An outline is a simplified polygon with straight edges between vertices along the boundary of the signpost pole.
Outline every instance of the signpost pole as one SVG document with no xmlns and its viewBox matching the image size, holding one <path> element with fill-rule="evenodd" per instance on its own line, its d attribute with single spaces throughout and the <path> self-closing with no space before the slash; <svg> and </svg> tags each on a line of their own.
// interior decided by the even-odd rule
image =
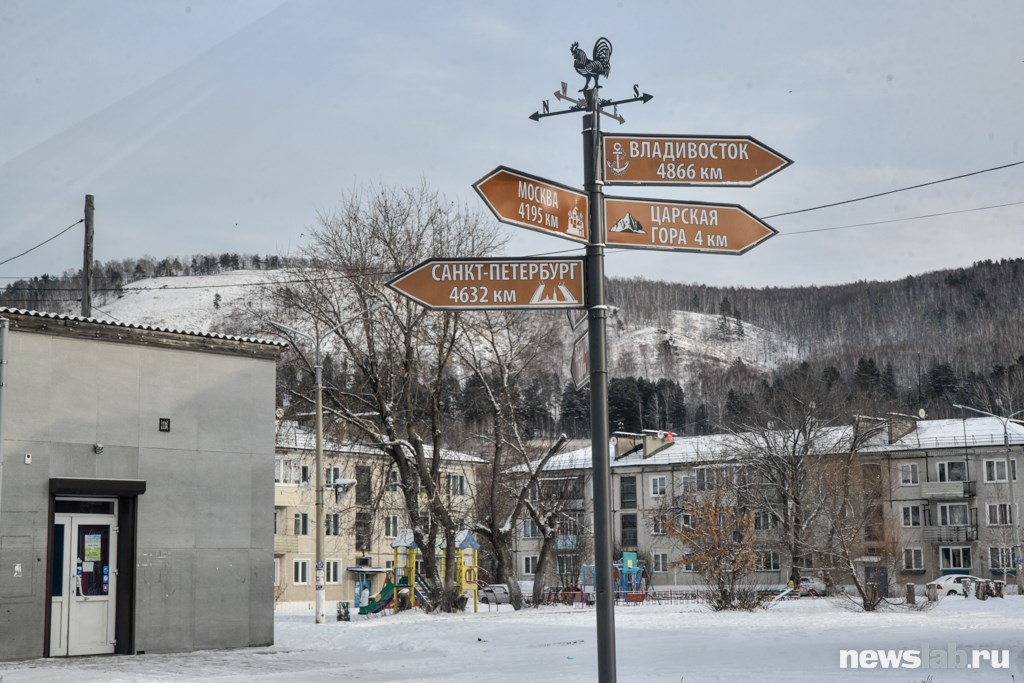
<svg viewBox="0 0 1024 683">
<path fill-rule="evenodd" d="M 589 197 L 589 242 L 586 248 L 586 306 L 588 310 L 588 326 L 590 365 L 591 417 L 597 633 L 598 679 L 601 683 L 615 683 L 616 668 L 612 542 L 606 330 L 605 280 L 604 273 L 605 236 L 603 191 L 600 170 L 601 156 L 598 149 L 600 142 L 600 100 L 598 88 L 585 91 L 588 113 L 583 116 L 584 185 Z"/>
</svg>

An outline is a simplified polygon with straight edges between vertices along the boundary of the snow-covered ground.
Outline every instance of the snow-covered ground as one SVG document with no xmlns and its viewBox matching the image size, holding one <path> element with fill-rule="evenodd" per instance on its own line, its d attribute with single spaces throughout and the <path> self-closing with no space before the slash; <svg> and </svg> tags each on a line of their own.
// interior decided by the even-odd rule
<svg viewBox="0 0 1024 683">
<path fill-rule="evenodd" d="M 754 681 L 817 682 L 823 681 L 974 682 L 1024 683 L 1024 597 L 983 600 L 947 598 L 925 611 L 896 610 L 867 615 L 833 599 L 803 599 L 778 603 L 769 610 L 746 613 L 715 613 L 695 604 L 623 607 L 616 609 L 617 668 L 619 681 L 724 682 Z M 2 683 L 115 683 L 123 681 L 535 681 L 596 681 L 594 610 L 555 607 L 515 612 L 506 606 L 497 611 L 437 616 L 414 612 L 315 626 L 311 612 L 277 612 L 276 643 L 273 647 L 177 654 L 47 660 L 0 664 Z M 920 668 L 840 668 L 840 650 L 927 651 Z M 982 660 L 980 669 L 925 668 L 927 664 L 963 651 L 966 665 L 975 649 L 1008 651 L 1009 668 L 994 669 Z"/>
</svg>

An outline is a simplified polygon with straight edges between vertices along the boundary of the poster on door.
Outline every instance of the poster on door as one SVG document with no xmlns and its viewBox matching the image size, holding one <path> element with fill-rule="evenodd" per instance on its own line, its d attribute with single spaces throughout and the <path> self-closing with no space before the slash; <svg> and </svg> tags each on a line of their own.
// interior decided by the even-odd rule
<svg viewBox="0 0 1024 683">
<path fill-rule="evenodd" d="M 84 560 L 91 562 L 98 562 L 102 560 L 102 534 L 86 534 L 84 537 Z"/>
</svg>

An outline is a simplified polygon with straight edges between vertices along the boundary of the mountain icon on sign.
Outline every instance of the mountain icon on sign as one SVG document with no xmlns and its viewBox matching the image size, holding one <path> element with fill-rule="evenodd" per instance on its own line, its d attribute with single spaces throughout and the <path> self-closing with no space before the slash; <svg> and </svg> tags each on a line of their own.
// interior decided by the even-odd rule
<svg viewBox="0 0 1024 683">
<path fill-rule="evenodd" d="M 628 212 L 621 219 L 611 226 L 611 232 L 622 233 L 634 233 L 645 234 L 645 230 L 641 223 Z"/>
</svg>

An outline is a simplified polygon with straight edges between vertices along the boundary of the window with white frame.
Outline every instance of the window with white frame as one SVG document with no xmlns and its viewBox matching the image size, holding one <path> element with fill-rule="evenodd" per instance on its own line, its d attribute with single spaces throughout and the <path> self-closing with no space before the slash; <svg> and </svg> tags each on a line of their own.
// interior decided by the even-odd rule
<svg viewBox="0 0 1024 683">
<path fill-rule="evenodd" d="M 773 511 L 759 511 L 754 514 L 754 530 L 765 530 L 778 528 L 778 518 Z"/>
<path fill-rule="evenodd" d="M 967 465 L 966 461 L 950 461 L 948 462 L 941 462 L 937 463 L 937 474 L 939 482 L 958 482 L 967 481 Z"/>
<path fill-rule="evenodd" d="M 693 491 L 695 488 L 695 478 L 690 474 L 682 474 L 677 476 L 677 488 L 679 492 L 684 493 Z"/>
<path fill-rule="evenodd" d="M 332 484 L 342 478 L 342 469 L 338 466 L 329 466 L 325 468 L 325 484 Z"/>
<path fill-rule="evenodd" d="M 341 521 L 342 517 L 340 513 L 329 513 L 325 515 L 325 530 L 324 532 L 326 536 L 341 536 Z"/>
<path fill-rule="evenodd" d="M 651 518 L 651 535 L 662 535 L 665 533 L 663 519 L 660 515 L 656 515 Z"/>
<path fill-rule="evenodd" d="M 300 481 L 300 470 L 298 458 L 281 457 L 275 457 L 275 484 L 298 484 Z"/>
<path fill-rule="evenodd" d="M 309 581 L 310 560 L 293 560 L 293 585 L 308 585 Z"/>
<path fill-rule="evenodd" d="M 302 513 L 295 513 L 294 518 L 294 535 L 309 535 L 309 513 Z"/>
<path fill-rule="evenodd" d="M 989 503 L 987 506 L 987 513 L 986 517 L 988 526 L 1000 526 L 1009 525 L 1013 523 L 1012 509 L 1010 503 Z"/>
<path fill-rule="evenodd" d="M 529 575 L 535 574 L 538 566 L 539 560 L 539 556 L 524 556 L 524 574 Z"/>
<path fill-rule="evenodd" d="M 665 495 L 667 488 L 667 476 L 653 476 L 650 480 L 650 489 L 652 497 L 660 497 Z"/>
<path fill-rule="evenodd" d="M 668 553 L 661 552 L 663 553 L 652 553 L 653 569 L 653 573 L 663 573 L 667 572 L 669 563 L 668 558 Z"/>
<path fill-rule="evenodd" d="M 578 578 L 579 566 L 578 556 L 573 554 L 559 554 L 557 557 L 558 576 L 565 577 Z"/>
<path fill-rule="evenodd" d="M 1013 559 L 1013 548 L 1007 547 L 990 547 L 990 570 L 1006 570 L 1014 568 Z"/>
<path fill-rule="evenodd" d="M 340 560 L 327 560 L 325 563 L 325 583 L 330 584 L 336 584 L 340 583 L 340 578 L 341 564 Z"/>
<path fill-rule="evenodd" d="M 678 512 L 675 517 L 675 523 L 680 528 L 693 528 L 692 514 L 688 512 Z"/>
<path fill-rule="evenodd" d="M 274 558 L 274 582 L 273 584 L 275 587 L 280 585 L 280 558 Z"/>
<path fill-rule="evenodd" d="M 311 467 L 308 465 L 301 465 L 300 470 L 301 473 L 300 478 L 300 483 L 304 484 L 308 484 L 311 479 Z"/>
<path fill-rule="evenodd" d="M 525 519 L 523 522 L 523 538 L 530 539 L 535 538 L 539 538 L 541 534 L 538 525 L 531 519 Z"/>
<path fill-rule="evenodd" d="M 449 477 L 449 496 L 460 496 L 466 494 L 466 477 L 461 474 L 451 474 Z"/>
<path fill-rule="evenodd" d="M 813 553 L 807 551 L 806 553 L 793 556 L 793 565 L 798 568 L 804 570 L 810 570 L 814 568 L 813 557 Z"/>
<path fill-rule="evenodd" d="M 274 533 L 275 535 L 280 533 L 279 528 L 279 521 L 280 513 L 279 509 L 275 508 L 273 521 L 274 525 Z"/>
<path fill-rule="evenodd" d="M 922 525 L 921 516 L 921 505 L 907 505 L 901 507 L 902 515 L 902 527 L 918 527 Z"/>
<path fill-rule="evenodd" d="M 939 526 L 960 526 L 967 525 L 969 518 L 968 507 L 966 503 L 957 503 L 955 504 L 942 504 L 938 505 L 939 516 Z"/>
<path fill-rule="evenodd" d="M 940 548 L 940 568 L 943 570 L 953 569 L 964 570 L 970 570 L 972 566 L 971 548 L 964 546 L 958 547 L 948 546 L 944 546 Z"/>
<path fill-rule="evenodd" d="M 900 479 L 901 486 L 906 486 L 915 485 L 919 483 L 918 463 L 903 463 L 899 465 Z"/>
<path fill-rule="evenodd" d="M 680 571 L 687 572 L 694 572 L 696 571 L 694 562 L 692 560 L 692 555 L 688 553 L 684 553 L 681 563 L 676 566 Z"/>
<path fill-rule="evenodd" d="M 984 474 L 985 482 L 991 483 L 1008 482 L 1007 469 L 1007 461 L 1004 459 L 996 459 L 994 460 L 984 460 Z M 1017 478 L 1016 473 L 1016 460 L 1010 460 L 1010 470 L 1015 482 Z"/>
<path fill-rule="evenodd" d="M 923 549 L 916 547 L 908 547 L 903 549 L 903 569 L 906 571 L 920 571 L 924 569 L 923 556 Z"/>
<path fill-rule="evenodd" d="M 775 550 L 757 550 L 755 557 L 755 569 L 758 571 L 776 571 L 780 569 L 781 564 L 779 551 Z"/>
<path fill-rule="evenodd" d="M 399 473 L 397 469 L 393 469 L 389 471 L 387 479 L 387 492 L 397 492 L 400 488 Z"/>
<path fill-rule="evenodd" d="M 384 518 L 384 534 L 386 538 L 393 538 L 397 537 L 399 528 L 399 519 L 398 515 L 386 515 Z"/>
</svg>

